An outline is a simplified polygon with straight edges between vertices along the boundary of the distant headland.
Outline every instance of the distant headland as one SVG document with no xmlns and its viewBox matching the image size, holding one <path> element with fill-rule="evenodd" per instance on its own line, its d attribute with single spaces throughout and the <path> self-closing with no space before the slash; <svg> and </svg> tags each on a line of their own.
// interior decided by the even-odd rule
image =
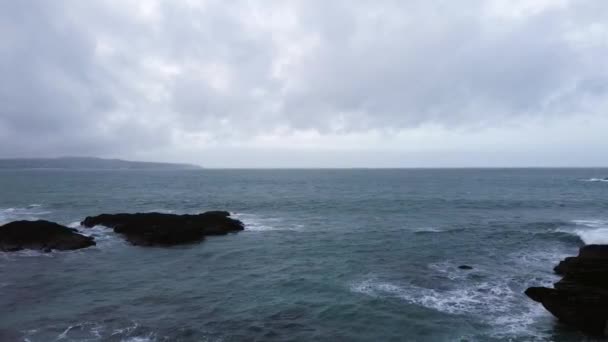
<svg viewBox="0 0 608 342">
<path fill-rule="evenodd" d="M 202 169 L 202 167 L 194 164 L 154 162 L 132 161 L 117 159 L 108 159 L 92 157 L 60 157 L 56 158 L 8 158 L 4 159 L 0 158 L 0 169 L 64 169 L 105 170 L 191 170 Z"/>
</svg>

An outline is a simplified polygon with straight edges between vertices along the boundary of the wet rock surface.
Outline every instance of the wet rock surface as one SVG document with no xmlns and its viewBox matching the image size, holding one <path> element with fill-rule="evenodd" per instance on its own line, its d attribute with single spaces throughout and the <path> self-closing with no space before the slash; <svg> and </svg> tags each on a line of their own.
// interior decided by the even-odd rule
<svg viewBox="0 0 608 342">
<path fill-rule="evenodd" d="M 231 218 L 229 212 L 223 211 L 211 211 L 193 215 L 187 214 L 183 215 L 160 213 L 140 213 L 130 214 L 126 213 L 114 214 L 104 214 L 88 217 L 80 223 L 85 227 L 91 227 L 101 225 L 112 229 L 123 236 L 133 245 L 146 246 L 167 246 L 198 242 L 210 235 L 223 235 L 243 230 L 244 226 L 241 221 Z"/>
<path fill-rule="evenodd" d="M 577 257 L 569 257 L 561 261 L 554 269 L 556 273 L 563 276 L 561 280 L 554 284 L 554 288 L 540 287 L 530 287 L 524 293 L 533 300 L 539 302 L 550 312 L 562 322 L 590 335 L 597 336 L 607 336 L 608 332 L 607 326 L 608 318 L 608 245 L 588 245 L 581 248 Z"/>
<path fill-rule="evenodd" d="M 53 222 L 41 220 L 35 221 L 16 221 L 0 226 L 0 250 L 7 252 L 17 251 L 25 249 L 38 250 L 48 252 L 55 250 L 72 250 L 84 248 L 95 245 L 93 238 L 79 234 L 77 230 L 63 226 Z"/>
</svg>

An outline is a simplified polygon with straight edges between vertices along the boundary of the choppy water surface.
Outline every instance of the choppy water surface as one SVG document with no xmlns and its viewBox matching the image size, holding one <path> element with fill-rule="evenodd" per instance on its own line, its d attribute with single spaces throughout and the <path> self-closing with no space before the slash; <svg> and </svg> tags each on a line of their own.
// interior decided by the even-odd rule
<svg viewBox="0 0 608 342">
<path fill-rule="evenodd" d="M 562 258 L 576 253 L 582 243 L 608 243 L 608 182 L 601 181 L 608 175 L 607 169 L 455 170 L 213 170 L 191 171 L 87 171 L 28 170 L 0 171 L 0 223 L 21 219 L 48 219 L 79 228 L 97 238 L 98 246 L 84 250 L 44 254 L 35 252 L 0 253 L 0 341 L 34 341 L 394 341 L 581 340 L 581 335 L 556 323 L 540 306 L 522 295 L 527 286 L 556 282 L 550 270 Z M 209 238 L 201 244 L 169 248 L 145 248 L 130 246 L 105 228 L 81 229 L 77 222 L 86 216 L 107 212 L 131 212 L 154 211 L 190 213 L 213 209 L 229 210 L 246 223 L 247 230 L 239 234 Z M 470 271 L 457 269 L 462 263 L 475 267 Z"/>
</svg>

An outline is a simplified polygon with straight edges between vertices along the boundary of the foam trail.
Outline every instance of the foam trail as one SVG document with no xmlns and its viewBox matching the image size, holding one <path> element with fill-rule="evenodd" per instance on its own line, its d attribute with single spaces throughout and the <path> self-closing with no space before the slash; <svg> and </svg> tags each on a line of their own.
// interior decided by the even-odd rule
<svg viewBox="0 0 608 342">
<path fill-rule="evenodd" d="M 592 182 L 608 182 L 608 178 L 592 178 L 588 179 L 584 179 L 583 181 Z"/>
</svg>

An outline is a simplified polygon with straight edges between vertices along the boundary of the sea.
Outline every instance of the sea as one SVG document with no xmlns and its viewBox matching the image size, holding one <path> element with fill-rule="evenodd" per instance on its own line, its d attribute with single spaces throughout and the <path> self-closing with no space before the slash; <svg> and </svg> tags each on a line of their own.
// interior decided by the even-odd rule
<svg viewBox="0 0 608 342">
<path fill-rule="evenodd" d="M 564 257 L 576 254 L 583 244 L 608 243 L 608 169 L 422 169 L 160 170 L 0 170 L 0 224 L 16 220 L 49 220 L 73 227 L 96 238 L 97 246 L 75 251 L 46 253 L 31 251 L 0 253 L 0 341 L 386 341 L 583 341 L 586 337 L 556 321 L 541 305 L 527 298 L 523 292 L 528 286 L 550 286 L 558 280 L 551 270 Z M 82 228 L 79 222 L 91 214 L 130 212 L 198 213 L 209 210 L 228 210 L 247 227 L 237 234 L 207 238 L 203 243 L 166 248 L 131 246 L 108 228 Z M 471 271 L 457 268 L 462 265 L 472 266 Z"/>
</svg>

